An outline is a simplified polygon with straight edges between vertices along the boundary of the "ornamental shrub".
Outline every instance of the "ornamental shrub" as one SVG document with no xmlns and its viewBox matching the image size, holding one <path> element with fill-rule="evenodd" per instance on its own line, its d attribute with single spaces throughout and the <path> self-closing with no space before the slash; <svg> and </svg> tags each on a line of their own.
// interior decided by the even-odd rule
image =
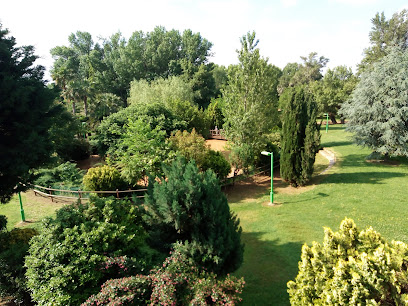
<svg viewBox="0 0 408 306">
<path fill-rule="evenodd" d="M 112 269 L 106 267 L 105 262 L 125 255 L 131 258 L 135 269 L 130 269 L 128 273 L 140 273 L 143 268 L 149 264 L 150 254 L 145 245 L 146 233 L 141 225 L 141 210 L 129 201 L 110 198 L 99 198 L 93 197 L 88 204 L 66 206 L 57 211 L 56 219 L 49 218 L 43 221 L 40 235 L 34 237 L 30 243 L 29 254 L 25 260 L 27 283 L 34 301 L 41 305 L 77 305 L 86 300 L 89 296 L 98 292 L 102 284 L 108 279 L 127 276 L 127 270 L 122 269 L 120 275 L 112 273 Z"/>
<path fill-rule="evenodd" d="M 201 166 L 201 169 L 204 171 L 211 169 L 217 176 L 220 179 L 226 178 L 231 171 L 231 165 L 221 153 L 213 150 L 209 150 L 206 155 L 204 161 Z"/>
<path fill-rule="evenodd" d="M 45 168 L 38 170 L 37 175 L 38 176 L 35 182 L 35 184 L 42 186 L 53 186 L 57 184 L 59 185 L 63 185 L 67 187 L 71 187 L 75 186 L 76 187 L 81 185 L 83 177 L 83 171 L 78 168 L 75 163 L 65 162 L 53 168 L 47 169 Z"/>
<path fill-rule="evenodd" d="M 219 279 L 215 274 L 201 269 L 194 264 L 183 251 L 179 249 L 180 244 L 176 244 L 175 249 L 162 265 L 151 271 L 149 275 L 138 275 L 130 277 L 118 279 L 113 279 L 106 282 L 99 293 L 90 297 L 83 305 L 139 305 L 143 304 L 158 305 L 234 305 L 242 299 L 239 296 L 242 292 L 245 283 L 243 278 L 239 279 L 229 275 L 224 278 Z"/>
<path fill-rule="evenodd" d="M 243 256 L 243 246 L 240 239 L 242 229 L 239 225 L 239 219 L 230 211 L 227 199 L 221 190 L 218 179 L 212 171 L 200 172 L 194 161 L 186 162 L 184 158 L 179 158 L 169 166 L 163 166 L 165 176 L 159 179 L 150 178 L 148 189 L 145 199 L 145 204 L 147 208 L 147 216 L 146 221 L 150 228 L 150 241 L 152 246 L 168 253 L 172 244 L 177 241 L 190 242 L 188 253 L 192 255 L 198 265 L 206 267 L 210 271 L 222 275 L 234 271 L 241 265 Z"/>
<path fill-rule="evenodd" d="M 362 231 L 358 230 L 353 220 L 347 218 L 342 221 L 338 233 L 326 227 L 323 245 L 316 242 L 310 247 L 305 244 L 302 248 L 301 262 L 299 262 L 299 272 L 295 280 L 288 282 L 290 301 L 292 305 L 406 305 L 408 301 L 408 245 L 402 242 L 396 241 L 388 242 L 378 233 L 371 228 Z"/>
<path fill-rule="evenodd" d="M 17 229 L 16 228 L 10 231 L 4 231 L 0 232 L 0 297 L 13 297 L 14 302 L 17 304 L 30 304 L 31 300 L 30 294 L 26 285 L 24 258 L 27 254 L 29 240 L 34 236 L 37 235 L 37 230 L 30 228 Z M 5 224 L 6 227 L 7 222 Z"/>
<path fill-rule="evenodd" d="M 98 167 L 90 168 L 83 178 L 83 182 L 85 189 L 93 191 L 110 191 L 118 189 L 122 189 L 125 188 L 126 184 L 122 178 L 119 171 L 115 168 L 111 166 L 105 165 Z"/>
</svg>

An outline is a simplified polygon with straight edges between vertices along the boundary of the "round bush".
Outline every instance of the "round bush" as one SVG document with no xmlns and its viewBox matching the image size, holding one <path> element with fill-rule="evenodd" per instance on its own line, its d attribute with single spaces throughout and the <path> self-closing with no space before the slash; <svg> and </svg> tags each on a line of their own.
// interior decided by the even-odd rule
<svg viewBox="0 0 408 306">
<path fill-rule="evenodd" d="M 95 191 L 111 191 L 124 188 L 126 185 L 117 169 L 111 166 L 106 165 L 100 167 L 90 168 L 87 173 L 83 178 L 83 182 L 85 189 Z"/>
<path fill-rule="evenodd" d="M 299 273 L 295 280 L 288 283 L 291 305 L 408 305 L 408 274 L 407 270 L 408 256 L 408 247 L 405 243 L 393 241 L 389 243 L 370 227 L 366 230 L 359 232 L 355 224 L 351 219 L 346 219 L 341 223 L 339 232 L 334 232 L 328 228 L 325 229 L 324 245 L 314 242 L 312 247 L 304 245 L 302 249 L 301 262 L 299 262 Z"/>
<path fill-rule="evenodd" d="M 205 157 L 205 159 L 201 166 L 202 170 L 205 171 L 209 169 L 210 169 L 216 174 L 219 179 L 222 179 L 228 176 L 228 175 L 231 171 L 231 166 L 230 164 L 221 153 L 213 150 L 209 150 Z"/>
</svg>

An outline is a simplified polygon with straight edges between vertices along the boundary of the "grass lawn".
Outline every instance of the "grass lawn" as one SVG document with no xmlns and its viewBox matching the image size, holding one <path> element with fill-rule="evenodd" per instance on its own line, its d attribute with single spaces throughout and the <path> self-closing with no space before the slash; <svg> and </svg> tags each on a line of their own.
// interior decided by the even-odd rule
<svg viewBox="0 0 408 306">
<path fill-rule="evenodd" d="M 242 196 L 238 198 L 231 194 L 229 200 L 232 210 L 238 214 L 243 228 L 243 240 L 245 244 L 244 264 L 234 275 L 244 276 L 246 283 L 243 296 L 243 305 L 288 305 L 289 301 L 286 289 L 286 283 L 297 275 L 297 265 L 300 258 L 301 246 L 305 243 L 310 244 L 314 241 L 322 242 L 324 226 L 337 230 L 341 221 L 346 217 L 352 218 L 360 229 L 371 226 L 386 238 L 392 240 L 400 240 L 408 243 L 408 211 L 405 191 L 408 187 L 408 164 L 390 165 L 366 162 L 364 158 L 369 154 L 370 150 L 354 146 L 341 125 L 330 127 L 328 135 L 322 129 L 322 145 L 329 148 L 336 153 L 337 162 L 335 166 L 316 180 L 320 183 L 313 187 L 305 188 L 303 192 L 286 192 L 284 188 L 276 188 L 274 201 L 282 204 L 274 207 L 265 206 L 269 199 L 269 189 L 268 184 L 259 187 L 254 198 Z M 241 193 L 245 191 L 245 186 L 242 186 Z"/>
<path fill-rule="evenodd" d="M 37 228 L 39 225 L 41 220 L 46 216 L 55 216 L 55 210 L 63 206 L 65 202 L 51 202 L 51 200 L 44 198 L 40 196 L 35 196 L 33 191 L 28 191 L 24 193 L 21 193 L 23 206 L 26 222 L 21 222 L 21 217 L 19 200 L 18 195 L 13 196 L 10 202 L 6 204 L 0 204 L 0 215 L 6 215 L 8 219 L 8 223 L 7 226 L 10 231 L 14 227 L 27 226 Z"/>
</svg>

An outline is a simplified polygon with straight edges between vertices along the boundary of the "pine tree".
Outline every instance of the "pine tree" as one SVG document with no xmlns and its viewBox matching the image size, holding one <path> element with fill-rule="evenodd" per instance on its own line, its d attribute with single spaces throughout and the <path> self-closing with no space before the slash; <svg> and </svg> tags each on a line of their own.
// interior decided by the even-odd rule
<svg viewBox="0 0 408 306">
<path fill-rule="evenodd" d="M 313 172 L 313 167 L 315 160 L 315 155 L 318 149 L 320 142 L 320 133 L 316 122 L 317 116 L 317 109 L 316 104 L 313 100 L 311 95 L 307 93 L 304 87 L 297 87 L 295 88 L 289 88 L 287 94 L 287 99 L 283 117 L 282 136 L 282 147 L 280 163 L 281 177 L 293 186 L 304 185 L 308 182 Z"/>
<path fill-rule="evenodd" d="M 183 158 L 179 158 L 169 166 L 162 167 L 166 176 L 159 180 L 151 178 L 145 203 L 147 207 L 148 216 L 148 223 L 150 225 L 153 247 L 167 246 L 167 250 L 162 248 L 162 252 L 168 251 L 173 243 L 180 241 L 184 243 L 184 250 L 198 265 L 203 266 L 211 271 L 222 275 L 235 270 L 241 265 L 243 257 L 243 246 L 240 239 L 242 229 L 239 225 L 239 220 L 230 210 L 226 197 L 222 192 L 218 180 L 212 170 L 200 173 L 194 161 L 186 162 Z"/>
</svg>

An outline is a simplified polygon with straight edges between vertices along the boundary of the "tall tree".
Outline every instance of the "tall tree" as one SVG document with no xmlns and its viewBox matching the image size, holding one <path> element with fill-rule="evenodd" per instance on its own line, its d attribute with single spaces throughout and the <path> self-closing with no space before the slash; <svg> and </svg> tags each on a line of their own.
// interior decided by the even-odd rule
<svg viewBox="0 0 408 306">
<path fill-rule="evenodd" d="M 304 87 L 287 88 L 289 100 L 284 109 L 282 132 L 280 167 L 281 177 L 294 186 L 304 185 L 309 181 L 313 171 L 313 167 L 320 142 L 320 135 L 319 128 L 316 121 L 317 117 L 317 107 L 310 93 L 308 93 Z"/>
<path fill-rule="evenodd" d="M 338 66 L 333 69 L 328 69 L 322 80 L 316 81 L 311 84 L 311 88 L 319 107 L 319 112 L 328 113 L 332 123 L 337 123 L 336 116 L 342 104 L 348 100 L 355 87 L 358 82 L 358 78 L 353 73 L 351 69 L 344 66 Z M 342 119 L 343 123 L 344 119 Z"/>
<path fill-rule="evenodd" d="M 408 11 L 405 9 L 398 13 L 394 13 L 391 19 L 387 20 L 383 11 L 381 14 L 377 13 L 375 17 L 371 19 L 372 27 L 369 36 L 371 46 L 364 50 L 364 57 L 358 68 L 360 74 L 361 73 L 372 66 L 371 65 L 389 53 L 389 47 L 394 47 L 396 46 L 406 48 L 408 40 Z"/>
<path fill-rule="evenodd" d="M 264 135 L 270 132 L 274 125 L 278 124 L 277 107 L 277 98 L 276 83 L 277 74 L 272 72 L 277 68 L 271 68 L 268 63 L 268 59 L 261 58 L 257 46 L 258 42 L 255 38 L 255 32 L 248 33 L 241 38 L 241 49 L 237 50 L 239 62 L 238 66 L 230 67 L 228 74 L 228 84 L 222 92 L 225 103 L 224 111 L 225 117 L 224 129 L 227 137 L 231 144 L 236 157 L 235 164 L 241 168 L 246 169 L 253 164 L 256 158 L 265 146 L 265 139 Z"/>
<path fill-rule="evenodd" d="M 390 53 L 374 64 L 371 69 L 367 70 L 361 75 L 361 79 L 348 102 L 343 104 L 341 111 L 342 115 L 348 119 L 347 130 L 353 133 L 354 141 L 359 145 L 370 147 L 375 152 L 387 155 L 399 155 L 408 156 L 408 85 L 407 81 L 408 77 L 408 50 L 395 47 Z"/>
<path fill-rule="evenodd" d="M 34 48 L 30 46 L 16 47 L 16 38 L 8 36 L 8 30 L 3 28 L 0 23 L 0 146 L 0 202 L 6 202 L 16 192 L 27 188 L 24 184 L 30 183 L 32 179 L 31 170 L 42 166 L 48 161 L 53 150 L 52 138 L 49 131 L 54 122 L 53 118 L 58 116 L 62 108 L 54 104 L 54 93 L 44 85 L 43 76 L 44 67 L 33 65 L 37 58 L 34 54 Z"/>
</svg>

